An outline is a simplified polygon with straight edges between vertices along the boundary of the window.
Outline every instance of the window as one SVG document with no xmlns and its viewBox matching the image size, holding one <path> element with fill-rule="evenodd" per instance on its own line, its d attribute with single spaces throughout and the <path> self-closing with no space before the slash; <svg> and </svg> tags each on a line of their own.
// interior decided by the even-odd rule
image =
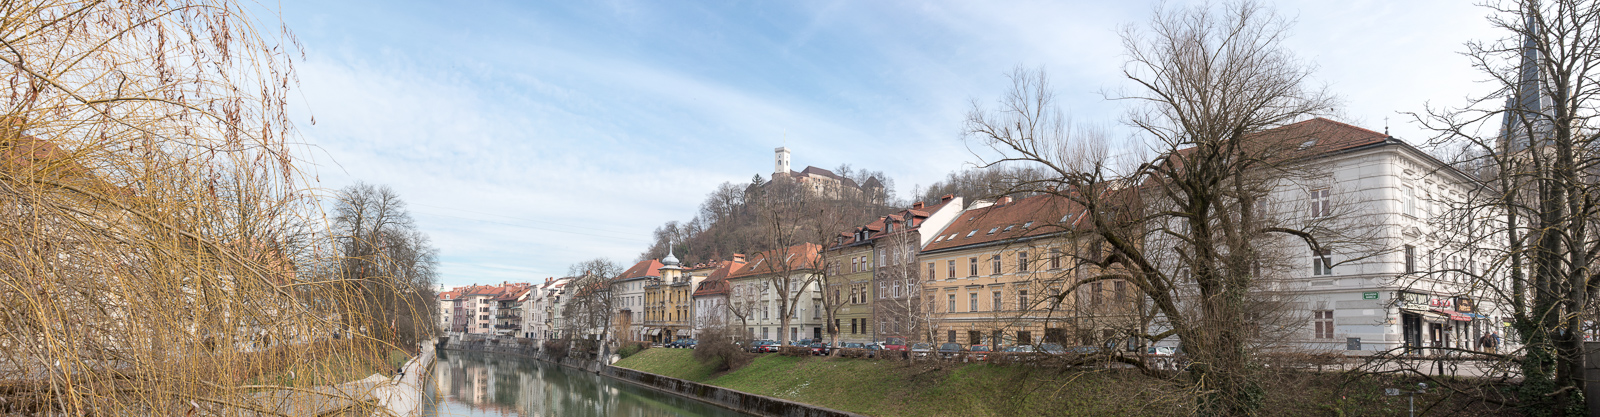
<svg viewBox="0 0 1600 417">
<path fill-rule="evenodd" d="M 770 319 L 770 306 L 765 300 L 762 304 L 762 319 Z"/>
<path fill-rule="evenodd" d="M 947 337 L 948 343 L 955 343 L 956 341 L 956 331 L 954 330 L 949 330 L 947 334 L 948 335 Z"/>
<path fill-rule="evenodd" d="M 947 262 L 948 272 L 947 279 L 952 279 L 956 277 L 956 260 L 948 260 Z"/>
<path fill-rule="evenodd" d="M 992 271 L 992 275 L 997 275 L 1001 274 L 1001 260 L 1000 255 L 996 254 L 991 256 Z"/>
<path fill-rule="evenodd" d="M 969 260 L 970 272 L 969 277 L 976 277 L 978 274 L 978 258 L 972 256 Z"/>
<path fill-rule="evenodd" d="M 1405 273 L 1415 273 L 1416 271 L 1415 246 L 1410 245 L 1404 245 L 1404 261 Z"/>
<path fill-rule="evenodd" d="M 1124 303 L 1128 301 L 1126 290 L 1126 282 L 1118 280 L 1113 283 L 1115 298 L 1118 303 Z"/>
<path fill-rule="evenodd" d="M 903 296 L 901 284 L 898 280 L 893 283 L 893 293 L 895 298 L 899 298 Z"/>
<path fill-rule="evenodd" d="M 884 265 L 885 259 L 885 249 L 880 249 L 876 252 L 877 256 L 875 263 L 877 265 Z"/>
<path fill-rule="evenodd" d="M 851 272 L 858 272 L 859 270 L 859 258 L 852 258 L 852 267 Z"/>
<path fill-rule="evenodd" d="M 969 311 L 974 312 L 979 311 L 978 299 L 978 295 L 975 291 L 969 294 Z"/>
<path fill-rule="evenodd" d="M 1314 331 L 1315 333 L 1314 337 L 1318 339 L 1332 339 L 1334 336 L 1333 310 L 1315 310 L 1313 314 Z"/>
<path fill-rule="evenodd" d="M 880 299 L 885 298 L 888 292 L 887 289 L 887 282 L 880 282 L 878 294 Z"/>
<path fill-rule="evenodd" d="M 1316 218 L 1325 217 L 1331 215 L 1331 190 L 1326 187 L 1321 189 L 1315 189 L 1310 191 L 1309 201 L 1310 203 L 1311 217 Z"/>
<path fill-rule="evenodd" d="M 1313 275 L 1317 276 L 1332 275 L 1332 269 L 1331 254 L 1329 250 L 1324 249 L 1318 255 L 1313 257 Z"/>
<path fill-rule="evenodd" d="M 936 278 L 936 263 L 931 262 L 927 264 L 928 266 L 928 280 L 932 280 Z"/>
<path fill-rule="evenodd" d="M 986 233 L 986 235 L 991 235 L 997 232 L 999 228 L 1000 227 L 996 226 Z"/>
<path fill-rule="evenodd" d="M 992 291 L 992 304 L 991 306 L 993 311 L 1003 311 L 1003 302 L 1002 295 L 1001 291 Z"/>
<path fill-rule="evenodd" d="M 1050 268 L 1053 270 L 1059 270 L 1061 266 L 1062 251 L 1058 248 L 1051 249 L 1050 262 Z"/>
<path fill-rule="evenodd" d="M 850 324 L 851 324 L 850 331 L 851 334 L 858 334 L 858 319 L 857 319 L 852 318 Z"/>
<path fill-rule="evenodd" d="M 479 320 L 488 320 L 489 316 L 487 315 L 480 315 L 479 318 Z"/>
<path fill-rule="evenodd" d="M 1028 290 L 1020 290 L 1018 293 L 1018 310 L 1027 310 L 1030 306 L 1028 298 Z"/>
<path fill-rule="evenodd" d="M 1091 284 L 1091 306 L 1098 306 L 1102 304 L 1103 300 L 1103 282 L 1096 282 Z"/>
<path fill-rule="evenodd" d="M 849 302 L 852 304 L 858 303 L 858 288 L 853 286 L 851 287 Z"/>
<path fill-rule="evenodd" d="M 1403 214 L 1415 217 L 1418 215 L 1417 208 L 1416 193 L 1415 188 L 1408 186 L 1404 186 L 1403 193 L 1404 205 L 1403 210 Z"/>
<path fill-rule="evenodd" d="M 956 296 L 953 294 L 949 294 L 948 299 L 947 312 L 955 312 L 956 308 Z"/>
</svg>

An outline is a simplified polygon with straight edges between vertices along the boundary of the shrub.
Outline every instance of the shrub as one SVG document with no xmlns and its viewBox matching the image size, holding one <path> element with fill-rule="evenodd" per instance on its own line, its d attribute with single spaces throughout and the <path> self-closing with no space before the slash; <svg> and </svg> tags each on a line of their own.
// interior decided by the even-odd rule
<svg viewBox="0 0 1600 417">
<path fill-rule="evenodd" d="M 554 339 L 543 342 L 541 349 L 547 356 L 559 358 L 567 356 L 570 346 L 569 341 L 565 339 Z"/>
<path fill-rule="evenodd" d="M 650 348 L 650 344 L 647 342 L 628 342 L 623 344 L 616 353 L 622 358 L 626 358 L 642 351 Z"/>
<path fill-rule="evenodd" d="M 733 342 L 724 329 L 716 327 L 712 327 L 701 332 L 698 336 L 699 340 L 698 344 L 694 347 L 693 356 L 700 363 L 713 366 L 714 371 L 719 372 L 741 368 L 752 360 L 754 355 L 746 352 L 738 345 Z"/>
</svg>

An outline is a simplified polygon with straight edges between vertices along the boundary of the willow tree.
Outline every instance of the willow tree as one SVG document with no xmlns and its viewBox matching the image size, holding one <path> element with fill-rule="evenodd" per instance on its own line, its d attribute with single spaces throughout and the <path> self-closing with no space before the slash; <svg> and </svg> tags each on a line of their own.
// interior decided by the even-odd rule
<svg viewBox="0 0 1600 417">
<path fill-rule="evenodd" d="M 0 368 L 6 371 L 5 411 L 70 415 L 241 414 L 253 409 L 282 412 L 281 405 L 254 404 L 248 394 L 286 382 L 301 385 L 338 382 L 346 376 L 315 368 L 289 369 L 287 363 L 329 354 L 348 355 L 349 362 L 380 363 L 388 349 L 373 343 L 327 341 L 341 328 L 372 328 L 376 323 L 346 323 L 317 304 L 349 295 L 319 281 L 332 278 L 318 267 L 331 249 L 296 168 L 295 133 L 285 105 L 294 79 L 290 52 L 297 49 L 279 23 L 256 20 L 245 4 L 223 1 L 78 2 L 46 0 L 0 4 L 0 106 L 0 294 Z"/>
</svg>

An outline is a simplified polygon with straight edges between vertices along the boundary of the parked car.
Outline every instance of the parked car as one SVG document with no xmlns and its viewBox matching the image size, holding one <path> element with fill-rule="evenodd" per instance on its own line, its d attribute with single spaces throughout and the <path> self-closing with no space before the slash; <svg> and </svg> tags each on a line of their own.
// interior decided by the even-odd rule
<svg viewBox="0 0 1600 417">
<path fill-rule="evenodd" d="M 1014 345 L 1003 348 L 1002 352 L 1015 353 L 1031 353 L 1036 351 L 1035 347 L 1031 345 Z"/>
<path fill-rule="evenodd" d="M 1146 347 L 1146 355 L 1155 356 L 1172 356 L 1176 354 L 1177 348 L 1170 346 L 1163 346 L 1159 347 Z"/>
<path fill-rule="evenodd" d="M 962 346 L 958 343 L 942 343 L 938 348 L 938 353 L 942 359 L 952 359 L 960 356 L 960 355 L 964 350 Z"/>
<path fill-rule="evenodd" d="M 1062 345 L 1054 343 L 1043 343 L 1038 346 L 1038 351 L 1041 352 L 1054 355 L 1057 355 L 1068 352 Z"/>
<path fill-rule="evenodd" d="M 767 340 L 759 340 L 751 343 L 750 353 L 765 353 L 776 352 L 779 350 L 780 346 L 777 341 Z"/>
<path fill-rule="evenodd" d="M 883 350 L 894 351 L 906 351 L 908 346 L 904 337 L 888 337 L 882 344 Z"/>
<path fill-rule="evenodd" d="M 830 348 L 829 344 L 819 342 L 815 342 L 808 345 L 812 355 L 817 356 L 825 356 L 829 354 Z"/>
<path fill-rule="evenodd" d="M 969 349 L 971 359 L 978 361 L 986 361 L 991 350 L 988 345 L 972 345 Z"/>
<path fill-rule="evenodd" d="M 932 353 L 933 349 L 932 345 L 928 343 L 922 343 L 918 342 L 910 346 L 909 351 L 913 358 L 922 358 L 927 357 Z"/>
<path fill-rule="evenodd" d="M 867 357 L 872 358 L 878 357 L 884 350 L 883 345 L 876 343 L 872 343 L 864 346 L 867 351 Z"/>
<path fill-rule="evenodd" d="M 850 343 L 842 343 L 840 347 L 843 348 L 866 349 L 866 345 L 861 343 Z"/>
<path fill-rule="evenodd" d="M 1069 348 L 1065 348 L 1065 352 L 1080 355 L 1091 355 L 1100 352 L 1101 348 L 1094 346 L 1080 345 L 1082 346 L 1074 346 Z"/>
<path fill-rule="evenodd" d="M 692 348 L 696 345 L 697 341 L 694 339 L 686 338 L 682 339 L 675 340 L 665 345 L 665 347 L 672 348 Z"/>
</svg>

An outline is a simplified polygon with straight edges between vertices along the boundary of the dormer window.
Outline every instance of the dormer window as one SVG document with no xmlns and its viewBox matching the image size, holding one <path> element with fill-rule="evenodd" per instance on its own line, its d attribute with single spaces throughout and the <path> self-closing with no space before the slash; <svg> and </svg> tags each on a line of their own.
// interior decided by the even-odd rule
<svg viewBox="0 0 1600 417">
<path fill-rule="evenodd" d="M 1025 228 L 1031 227 L 1031 225 L 1035 222 L 1031 221 L 1027 221 L 1022 227 Z"/>
<path fill-rule="evenodd" d="M 1014 226 L 1015 225 L 1009 225 L 1005 227 L 1004 232 L 1008 232 L 1012 230 Z"/>
<path fill-rule="evenodd" d="M 1318 139 L 1312 138 L 1307 140 L 1300 145 L 1299 146 L 1299 150 L 1305 150 L 1310 148 L 1316 144 L 1317 140 Z"/>
<path fill-rule="evenodd" d="M 1000 229 L 998 228 L 1000 227 L 996 226 L 986 233 L 987 235 L 991 235 L 995 233 Z"/>
<path fill-rule="evenodd" d="M 978 230 L 974 229 L 967 235 L 966 234 L 966 238 L 969 238 L 975 235 Z"/>
</svg>

